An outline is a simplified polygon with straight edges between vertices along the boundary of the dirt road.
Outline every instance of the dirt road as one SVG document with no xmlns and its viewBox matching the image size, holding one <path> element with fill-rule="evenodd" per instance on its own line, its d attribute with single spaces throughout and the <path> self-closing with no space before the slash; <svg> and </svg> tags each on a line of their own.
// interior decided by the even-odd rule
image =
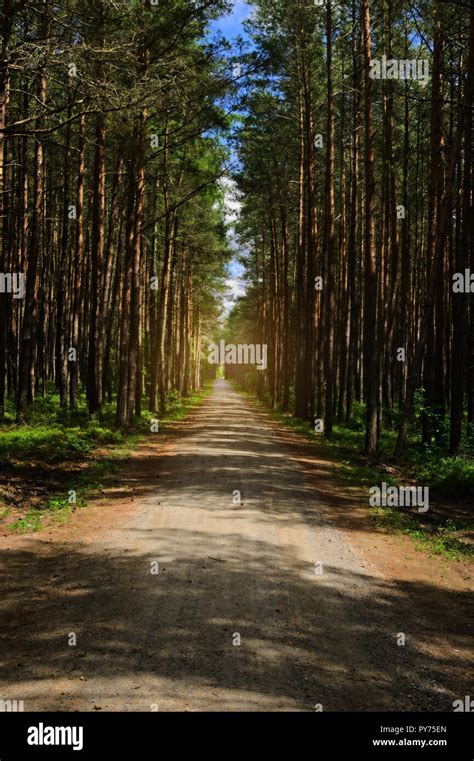
<svg viewBox="0 0 474 761">
<path fill-rule="evenodd" d="M 3 678 L 0 698 L 24 699 L 26 710 L 316 710 L 452 710 L 452 700 L 471 694 L 463 652 L 467 631 L 452 630 L 442 657 L 434 657 L 427 644 L 437 636 L 437 621 L 422 618 L 415 594 L 387 581 L 377 567 L 355 549 L 349 537 L 329 520 L 297 460 L 291 456 L 272 426 L 224 382 L 220 381 L 180 434 L 162 451 L 145 448 L 141 462 L 134 461 L 123 478 L 133 482 L 134 504 L 127 510 L 114 510 L 113 503 L 101 505 L 102 529 L 95 531 L 85 525 L 72 539 L 45 535 L 2 539 L 2 595 L 6 613 L 6 643 L 2 643 Z"/>
</svg>

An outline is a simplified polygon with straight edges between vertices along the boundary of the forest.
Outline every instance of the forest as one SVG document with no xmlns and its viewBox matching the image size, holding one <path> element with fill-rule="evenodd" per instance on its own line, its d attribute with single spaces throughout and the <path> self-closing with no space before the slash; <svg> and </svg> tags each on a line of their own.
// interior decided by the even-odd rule
<svg viewBox="0 0 474 761">
<path fill-rule="evenodd" d="M 328 438 L 336 421 L 352 421 L 355 403 L 365 405 L 365 454 L 376 453 L 384 427 L 398 430 L 395 454 L 401 457 L 414 424 L 424 446 L 435 445 L 452 455 L 471 449 L 474 429 L 474 356 L 472 166 L 473 11 L 463 2 L 319 2 L 260 0 L 247 23 L 249 39 L 236 50 L 206 35 L 207 24 L 225 10 L 224 2 L 108 2 L 38 2 L 5 0 L 2 21 L 1 115 L 0 416 L 3 423 L 25 423 L 34 399 L 56 393 L 60 407 L 75 412 L 84 394 L 89 415 L 99 414 L 105 401 L 115 404 L 117 426 L 128 429 L 143 407 L 164 411 L 170 389 L 186 396 L 208 372 L 205 347 L 222 327 L 218 320 L 230 257 L 237 255 L 245 269 L 246 294 L 237 300 L 225 329 L 228 336 L 269 346 L 269 371 L 255 375 L 242 366 L 229 369 L 276 405 L 303 419 L 322 421 Z M 240 251 L 229 250 L 225 229 L 225 177 L 237 186 L 241 207 L 237 228 Z"/>
<path fill-rule="evenodd" d="M 89 415 L 99 415 L 105 400 L 116 404 L 116 425 L 127 429 L 145 401 L 150 410 L 164 409 L 166 392 L 172 388 L 185 395 L 199 384 L 203 335 L 217 315 L 227 258 L 219 181 L 225 170 L 225 151 L 217 136 L 228 126 L 228 118 L 219 102 L 230 78 L 223 61 L 202 39 L 206 24 L 224 5 L 218 2 L 204 2 L 198 10 L 189 2 L 156 3 L 128 2 L 7 2 L 4 6 L 2 31 L 1 260 L 0 407 L 3 421 L 8 422 L 13 408 L 17 423 L 27 422 L 29 409 L 35 398 L 57 392 L 60 407 L 75 412 L 84 393 Z M 23 274 L 24 299 L 10 286 Z"/>
<path fill-rule="evenodd" d="M 470 677 L 474 478 L 474 275 L 473 152 L 474 6 L 465 0 L 2 0 L 0 79 L 0 557 L 2 572 L 2 655 L 7 675 L 0 692 L 0 715 L 15 710 L 89 712 L 357 711 L 472 712 Z M 137 738 L 124 724 L 104 736 Z M 461 722 L 449 736 L 451 758 L 463 758 L 453 747 Z M 338 734 L 352 743 L 363 724 Z"/>
<path fill-rule="evenodd" d="M 236 139 L 241 168 L 236 177 L 244 204 L 239 231 L 251 254 L 245 260 L 249 289 L 231 317 L 232 329 L 269 345 L 269 370 L 265 381 L 259 378 L 259 394 L 269 393 L 271 403 L 308 420 L 320 419 L 329 438 L 336 422 L 352 421 L 355 403 L 365 404 L 365 453 L 375 453 L 385 427 L 398 431 L 394 453 L 400 458 L 413 431 L 426 447 L 433 445 L 452 455 L 472 448 L 473 425 L 474 355 L 472 288 L 473 279 L 472 146 L 473 11 L 466 2 L 377 2 L 329 3 L 309 14 L 304 3 L 260 2 L 251 27 L 265 64 L 246 94 L 244 118 Z"/>
</svg>

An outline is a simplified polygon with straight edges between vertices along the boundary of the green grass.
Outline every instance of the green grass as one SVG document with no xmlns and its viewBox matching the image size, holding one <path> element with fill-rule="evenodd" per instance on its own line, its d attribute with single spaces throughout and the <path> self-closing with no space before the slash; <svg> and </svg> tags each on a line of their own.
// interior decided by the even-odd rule
<svg viewBox="0 0 474 761">
<path fill-rule="evenodd" d="M 472 559 L 474 555 L 474 548 L 460 541 L 455 535 L 458 531 L 469 529 L 467 525 L 447 520 L 444 525 L 438 527 L 433 533 L 429 533 L 412 517 L 393 508 L 383 507 L 372 507 L 371 512 L 374 516 L 376 526 L 394 533 L 401 533 L 414 539 L 415 547 L 419 550 L 438 555 L 454 560 Z"/>
<path fill-rule="evenodd" d="M 462 498 L 469 495 L 474 495 L 474 461 L 470 458 L 458 456 L 454 457 L 433 456 L 425 463 L 419 465 L 418 474 L 419 479 L 430 485 L 434 493 L 455 498 Z"/>
<path fill-rule="evenodd" d="M 29 533 L 39 531 L 42 526 L 42 517 L 38 510 L 28 512 L 25 516 L 9 526 L 9 530 L 16 533 Z"/>
<path fill-rule="evenodd" d="M 135 418 L 133 430 L 124 433 L 114 428 L 113 410 L 105 407 L 100 420 L 89 419 L 85 413 L 85 405 L 78 415 L 69 416 L 59 409 L 57 398 L 46 398 L 34 409 L 30 420 L 36 421 L 27 425 L 17 426 L 9 425 L 0 430 L 0 463 L 13 470 L 20 468 L 25 471 L 32 460 L 49 465 L 57 465 L 59 469 L 66 463 L 79 465 L 80 469 L 72 478 L 67 490 L 51 494 L 45 504 L 31 509 L 23 516 L 7 527 L 9 531 L 20 533 L 33 532 L 41 529 L 45 518 L 55 523 L 65 523 L 74 510 L 86 506 L 88 501 L 100 492 L 108 476 L 121 470 L 132 452 L 150 433 L 151 419 L 160 419 L 159 436 L 174 422 L 182 420 L 211 392 L 212 384 L 208 383 L 185 399 L 176 393 L 169 394 L 167 399 L 168 409 L 163 418 L 146 410 L 139 420 Z M 7 518 L 12 509 L 7 506 L 0 508 L 0 517 Z M 42 420 L 37 407 L 42 410 L 48 421 Z M 75 491 L 75 502 L 71 500 L 70 489 Z"/>
<path fill-rule="evenodd" d="M 107 446 L 119 444 L 124 436 L 120 432 L 93 422 L 86 422 L 83 427 L 66 427 L 56 424 L 38 424 L 34 426 L 27 425 L 18 427 L 8 427 L 1 430 L 0 435 L 0 464 L 8 464 L 17 461 L 26 461 L 31 458 L 44 461 L 52 464 L 66 460 L 75 459 L 81 455 L 86 455 L 101 446 Z"/>
</svg>

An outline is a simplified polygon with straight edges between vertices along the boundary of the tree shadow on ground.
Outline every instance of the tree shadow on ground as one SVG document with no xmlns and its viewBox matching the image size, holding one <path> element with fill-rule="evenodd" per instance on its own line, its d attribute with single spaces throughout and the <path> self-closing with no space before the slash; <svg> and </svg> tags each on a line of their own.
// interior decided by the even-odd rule
<svg viewBox="0 0 474 761">
<path fill-rule="evenodd" d="M 95 698 L 110 708 L 148 710 L 152 703 L 206 708 L 204 696 L 224 710 L 227 702 L 248 707 L 246 697 L 258 708 L 311 710 L 319 702 L 328 710 L 451 710 L 452 701 L 469 693 L 467 667 L 460 654 L 468 648 L 467 632 L 439 633 L 435 623 L 419 620 L 410 603 L 413 596 L 436 592 L 443 608 L 460 605 L 456 595 L 436 589 L 403 583 L 395 588 L 378 579 L 328 567 L 320 578 L 311 575 L 307 565 L 292 561 L 283 566 L 275 557 L 273 545 L 258 541 L 242 541 L 240 535 L 227 535 L 225 544 L 206 532 L 147 531 L 144 537 L 150 552 L 96 555 L 79 546 L 60 549 L 43 557 L 28 551 L 3 553 L 3 597 L 4 617 L 2 655 L 6 698 L 25 698 L 27 710 L 89 708 Z M 77 647 L 68 646 L 68 633 L 77 635 Z M 152 575 L 150 562 L 157 559 L 160 573 Z M 396 644 L 400 631 L 406 635 L 406 646 Z M 233 645 L 235 632 L 241 634 L 241 647 Z M 61 696 L 53 685 L 63 685 Z"/>
<path fill-rule="evenodd" d="M 36 538 L 20 548 L 1 551 L 4 617 L 2 648 L 4 699 L 24 699 L 26 710 L 89 710 L 95 705 L 107 710 L 149 710 L 152 705 L 164 710 L 312 710 L 319 703 L 327 710 L 452 710 L 452 701 L 471 694 L 465 657 L 468 651 L 467 610 L 466 598 L 431 583 L 403 581 L 393 584 L 355 561 L 348 546 L 324 515 L 314 488 L 270 428 L 243 407 L 240 398 L 222 388 L 220 405 L 208 399 L 195 414 L 178 447 L 168 447 L 161 453 L 146 443 L 109 491 L 103 509 L 111 514 L 106 539 L 59 546 Z M 114 521 L 118 503 L 133 496 L 140 504 L 140 510 L 125 527 Z M 431 595 L 440 616 L 425 618 L 417 603 Z M 68 646 L 68 633 L 77 635 L 77 646 Z M 316 575 L 314 563 L 323 561 L 323 574 Z M 159 574 L 151 574 L 152 561 L 158 561 Z M 236 633 L 242 638 L 240 646 L 234 645 Z"/>
</svg>

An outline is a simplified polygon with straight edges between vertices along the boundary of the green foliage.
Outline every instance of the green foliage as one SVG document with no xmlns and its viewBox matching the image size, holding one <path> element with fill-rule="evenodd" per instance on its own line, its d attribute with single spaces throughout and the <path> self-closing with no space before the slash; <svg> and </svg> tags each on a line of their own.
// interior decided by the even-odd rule
<svg viewBox="0 0 474 761">
<path fill-rule="evenodd" d="M 20 519 L 10 526 L 10 530 L 17 533 L 28 533 L 35 532 L 40 530 L 42 526 L 42 522 L 40 513 L 36 511 L 28 513 L 25 517 Z"/>
<path fill-rule="evenodd" d="M 469 559 L 474 557 L 474 547 L 467 545 L 456 537 L 455 533 L 468 527 L 455 523 L 449 519 L 433 532 L 429 532 L 409 515 L 392 508 L 380 507 L 375 507 L 371 509 L 377 527 L 409 536 L 414 540 L 417 549 L 446 557 L 453 560 Z"/>
<path fill-rule="evenodd" d="M 418 475 L 421 481 L 425 483 L 429 483 L 434 493 L 454 498 L 462 498 L 474 495 L 474 459 L 460 456 L 454 457 L 441 457 L 437 456 L 429 459 L 421 466 Z"/>
<path fill-rule="evenodd" d="M 99 425 L 92 421 L 84 426 L 62 427 L 56 424 L 14 427 L 6 427 L 0 431 L 0 462 L 6 463 L 31 459 L 52 463 L 75 459 L 80 455 L 85 456 L 100 446 L 116 444 L 123 440 L 123 435 L 118 431 Z"/>
<path fill-rule="evenodd" d="M 59 426 L 56 419 L 63 415 L 57 395 L 51 395 L 35 407 L 36 426 L 11 426 L 0 430 L 0 461 L 8 468 L 26 468 L 34 461 L 51 465 L 65 463 L 76 464 L 81 462 L 81 469 L 74 477 L 71 487 L 76 491 L 76 502 L 71 504 L 65 492 L 53 493 L 43 505 L 31 509 L 23 516 L 9 526 L 10 531 L 21 533 L 34 532 L 42 529 L 45 516 L 57 523 L 66 522 L 73 511 L 86 506 L 91 497 L 100 492 L 110 475 L 119 472 L 124 467 L 131 452 L 149 432 L 149 420 L 157 416 L 147 411 L 136 422 L 135 430 L 125 434 L 113 428 L 113 407 L 105 410 L 104 416 L 110 420 L 110 424 L 87 419 L 85 414 L 81 425 Z M 176 391 L 170 391 L 167 395 L 167 413 L 160 422 L 160 434 L 172 422 L 183 418 L 210 393 L 212 387 L 209 382 L 202 389 L 194 391 L 189 397 L 184 398 Z M 0 517 L 5 518 L 11 511 L 11 507 L 1 507 Z M 56 422 L 49 424 L 44 422 L 40 425 L 41 411 L 49 419 Z"/>
</svg>

